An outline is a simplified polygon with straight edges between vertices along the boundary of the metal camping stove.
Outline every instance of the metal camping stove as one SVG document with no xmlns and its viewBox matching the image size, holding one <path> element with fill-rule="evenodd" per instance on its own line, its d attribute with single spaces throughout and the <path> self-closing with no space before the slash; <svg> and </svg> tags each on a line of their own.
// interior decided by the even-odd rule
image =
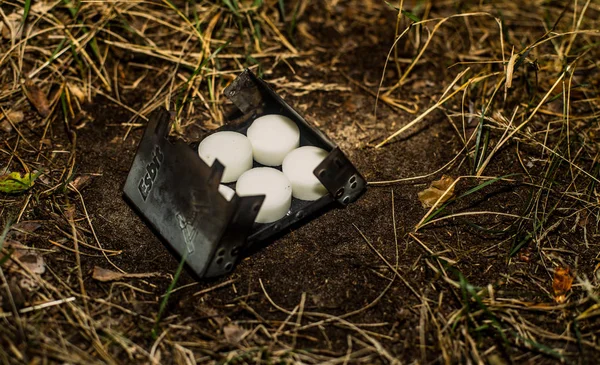
<svg viewBox="0 0 600 365">
<path fill-rule="evenodd" d="M 316 201 L 304 201 L 293 198 L 291 209 L 285 217 L 272 223 L 260 224 L 254 222 L 265 196 L 235 196 L 229 202 L 217 191 L 224 168 L 217 160 L 210 167 L 199 157 L 195 148 L 182 142 L 172 142 L 167 139 L 171 124 L 171 114 L 162 107 L 151 115 L 125 184 L 124 191 L 125 197 L 175 254 L 182 258 L 199 278 L 220 276 L 231 272 L 240 258 L 249 255 L 259 244 L 263 244 L 299 225 L 317 217 L 335 206 L 345 206 L 357 200 L 366 189 L 366 181 L 339 148 L 320 131 L 308 123 L 264 82 L 247 69 L 225 89 L 225 94 L 237 108 L 228 119 L 227 124 L 216 131 L 227 130 L 244 133 L 254 119 L 262 115 L 275 113 L 287 116 L 298 125 L 301 137 L 300 146 L 312 145 L 328 151 L 328 155 L 313 172 L 329 193 Z"/>
</svg>

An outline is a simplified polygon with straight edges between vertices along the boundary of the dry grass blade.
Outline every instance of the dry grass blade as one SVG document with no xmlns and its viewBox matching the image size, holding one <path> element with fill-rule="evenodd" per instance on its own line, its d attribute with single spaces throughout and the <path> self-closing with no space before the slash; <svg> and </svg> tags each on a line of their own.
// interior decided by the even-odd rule
<svg viewBox="0 0 600 365">
<path fill-rule="evenodd" d="M 453 90 L 450 94 L 443 96 L 439 101 L 416 118 L 412 121 L 375 146 L 375 148 L 380 148 L 387 144 L 395 138 L 417 124 L 423 121 L 425 117 L 438 108 L 457 94 L 461 91 L 468 87 L 471 83 L 471 81 L 465 83 L 458 88 L 454 89 L 454 86 L 459 82 L 462 77 L 468 73 L 469 69 L 467 69 L 458 74 L 452 83 L 447 87 L 446 91 Z"/>
<path fill-rule="evenodd" d="M 119 281 L 124 279 L 133 278 L 149 278 L 153 277 L 164 276 L 160 273 L 125 273 L 117 272 L 99 267 L 95 266 L 93 270 L 92 277 L 94 279 L 101 282 Z"/>
</svg>

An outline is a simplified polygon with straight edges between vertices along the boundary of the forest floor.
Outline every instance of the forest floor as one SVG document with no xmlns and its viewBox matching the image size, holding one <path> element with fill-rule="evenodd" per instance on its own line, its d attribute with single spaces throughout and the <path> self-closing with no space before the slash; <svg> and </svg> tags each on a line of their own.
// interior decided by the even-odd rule
<svg viewBox="0 0 600 365">
<path fill-rule="evenodd" d="M 596 363 L 600 352 L 600 4 L 596 1 L 408 1 L 308 0 L 132 1 L 7 0 L 0 3 L 0 229 L 0 364 L 175 363 L 303 363 L 307 364 L 438 363 Z M 335 209 L 289 233 L 243 261 L 225 278 L 197 281 L 185 270 L 177 277 L 179 263 L 123 199 L 122 188 L 150 113 L 163 105 L 173 112 L 173 137 L 192 143 L 224 123 L 224 89 L 246 66 L 264 79 L 297 111 L 339 145 L 370 183 L 365 196 L 345 209 Z M 428 201 L 418 195 L 439 179 Z"/>
</svg>

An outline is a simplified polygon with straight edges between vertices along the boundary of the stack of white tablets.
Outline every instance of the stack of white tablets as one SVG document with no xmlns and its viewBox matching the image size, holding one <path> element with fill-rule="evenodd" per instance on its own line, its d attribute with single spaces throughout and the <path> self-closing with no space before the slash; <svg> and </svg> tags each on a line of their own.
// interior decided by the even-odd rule
<svg viewBox="0 0 600 365">
<path fill-rule="evenodd" d="M 328 154 L 325 150 L 311 146 L 300 147 L 300 132 L 297 124 L 287 117 L 280 115 L 272 114 L 256 118 L 247 131 L 247 136 L 237 132 L 217 132 L 204 139 L 198 147 L 198 154 L 210 167 L 216 158 L 225 167 L 221 183 L 236 182 L 235 191 L 224 185 L 220 185 L 219 191 L 227 201 L 231 200 L 236 192 L 240 196 L 266 195 L 256 218 L 256 223 L 271 223 L 283 218 L 291 207 L 292 197 L 303 200 L 314 201 L 327 194 L 327 191 L 312 172 Z M 252 168 L 253 160 L 266 167 Z M 276 168 L 282 165 L 282 171 Z"/>
</svg>

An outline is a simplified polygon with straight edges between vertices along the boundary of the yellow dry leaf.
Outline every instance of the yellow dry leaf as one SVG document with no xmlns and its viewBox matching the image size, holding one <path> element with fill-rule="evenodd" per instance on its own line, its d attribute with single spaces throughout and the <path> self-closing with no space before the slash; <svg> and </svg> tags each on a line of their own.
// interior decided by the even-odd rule
<svg viewBox="0 0 600 365">
<path fill-rule="evenodd" d="M 12 111 L 12 110 L 4 113 L 0 113 L 0 129 L 1 129 L 8 133 L 12 131 L 12 126 L 17 124 L 23 121 L 24 117 L 24 113 L 21 111 Z"/>
<path fill-rule="evenodd" d="M 78 85 L 73 83 L 67 83 L 67 86 L 71 94 L 76 97 L 79 102 L 82 103 L 84 102 L 86 98 L 86 94 L 82 88 Z"/>
<path fill-rule="evenodd" d="M 443 175 L 440 179 L 431 183 L 430 187 L 418 193 L 418 197 L 421 203 L 424 208 L 430 208 L 434 206 L 438 200 L 442 197 L 438 204 L 442 204 L 454 196 L 454 180 L 451 176 Z M 447 189 L 449 191 L 446 193 Z"/>
<path fill-rule="evenodd" d="M 571 288 L 573 280 L 574 279 L 568 266 L 561 266 L 555 269 L 552 287 L 553 288 L 554 296 L 555 301 L 560 304 L 564 303 L 566 299 L 566 294 Z"/>
<path fill-rule="evenodd" d="M 514 75 L 514 68 L 516 61 L 518 58 L 518 54 L 512 54 L 507 66 L 506 77 L 506 81 L 505 85 L 506 89 L 510 89 L 512 86 L 513 79 Z"/>
<path fill-rule="evenodd" d="M 99 281 L 104 282 L 115 281 L 123 279 L 125 275 L 121 273 L 95 266 L 93 270 L 92 278 Z"/>
</svg>

